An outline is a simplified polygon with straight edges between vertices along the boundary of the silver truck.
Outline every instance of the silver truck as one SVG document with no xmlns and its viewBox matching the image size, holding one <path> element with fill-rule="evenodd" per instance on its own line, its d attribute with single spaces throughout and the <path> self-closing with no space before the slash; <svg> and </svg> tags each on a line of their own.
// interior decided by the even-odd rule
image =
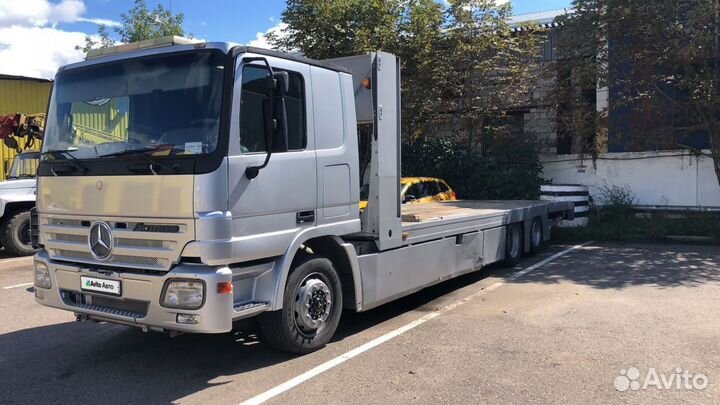
<svg viewBox="0 0 720 405">
<path fill-rule="evenodd" d="M 535 201 L 468 201 L 407 205 L 400 201 L 400 66 L 397 57 L 383 52 L 325 62 L 231 43 L 192 43 L 179 38 L 168 38 L 91 52 L 85 61 L 60 68 L 57 74 L 47 120 L 42 159 L 38 170 L 37 243 L 43 249 L 34 257 L 36 302 L 76 313 L 77 319 L 113 322 L 161 332 L 221 333 L 231 331 L 238 321 L 254 319 L 268 343 L 282 350 L 303 354 L 321 348 L 334 336 L 343 309 L 365 311 L 424 288 L 495 262 L 516 263 L 523 253 L 536 252 L 549 237 L 552 220 L 574 215 L 570 204 Z M 358 133 L 372 137 L 368 206 L 360 214 L 358 206 L 360 187 Z"/>
<path fill-rule="evenodd" d="M 34 254 L 37 250 L 31 245 L 30 222 L 30 211 L 35 206 L 36 188 L 36 181 L 35 177 L 38 164 L 39 152 L 28 151 L 19 154 L 15 157 L 8 173 L 6 181 L 0 182 L 0 243 L 8 253 L 18 256 L 26 256 Z"/>
</svg>

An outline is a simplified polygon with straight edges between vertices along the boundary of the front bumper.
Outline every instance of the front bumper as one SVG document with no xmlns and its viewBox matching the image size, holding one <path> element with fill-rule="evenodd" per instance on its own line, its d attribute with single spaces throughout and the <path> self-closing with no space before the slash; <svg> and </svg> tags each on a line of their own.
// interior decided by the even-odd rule
<svg viewBox="0 0 720 405">
<path fill-rule="evenodd" d="M 178 331 L 198 333 L 223 333 L 231 330 L 234 315 L 233 304 L 233 294 L 217 294 L 217 284 L 221 282 L 232 282 L 232 272 L 228 267 L 187 264 L 180 264 L 167 273 L 141 274 L 97 269 L 90 265 L 80 265 L 50 260 L 46 252 L 41 250 L 33 260 L 47 264 L 52 284 L 49 289 L 35 286 L 35 299 L 40 304 L 77 313 L 87 319 L 117 323 L 140 327 L 144 330 L 161 331 Z M 173 278 L 194 279 L 205 281 L 205 299 L 203 305 L 195 310 L 176 309 L 166 308 L 160 305 L 161 295 L 166 281 Z M 81 290 L 81 276 L 87 276 L 120 281 L 122 286 L 122 295 L 118 297 Z M 178 323 L 178 314 L 195 315 L 196 324 Z"/>
</svg>

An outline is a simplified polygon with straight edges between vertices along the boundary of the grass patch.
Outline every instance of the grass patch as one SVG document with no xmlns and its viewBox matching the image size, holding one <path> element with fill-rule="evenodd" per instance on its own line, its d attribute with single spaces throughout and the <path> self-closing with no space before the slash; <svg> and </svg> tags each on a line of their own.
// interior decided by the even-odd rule
<svg viewBox="0 0 720 405">
<path fill-rule="evenodd" d="M 584 241 L 588 240 L 605 241 L 626 241 L 637 240 L 660 241 L 676 241 L 676 237 L 692 237 L 707 238 L 709 242 L 720 243 L 720 214 L 707 212 L 669 213 L 636 214 L 632 209 L 624 208 L 610 207 L 591 211 L 588 226 L 583 228 L 557 228 L 553 230 L 553 238 L 562 241 Z"/>
</svg>

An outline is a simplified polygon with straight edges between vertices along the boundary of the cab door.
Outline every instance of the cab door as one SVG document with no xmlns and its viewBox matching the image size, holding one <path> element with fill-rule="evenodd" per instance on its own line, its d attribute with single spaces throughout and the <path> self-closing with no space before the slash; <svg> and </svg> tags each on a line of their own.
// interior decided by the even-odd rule
<svg viewBox="0 0 720 405">
<path fill-rule="evenodd" d="M 236 68 L 228 164 L 229 194 L 229 206 L 232 217 L 232 231 L 234 256 L 247 260 L 283 254 L 297 233 L 316 224 L 317 198 L 317 179 L 312 120 L 308 118 L 308 111 L 312 111 L 311 86 L 309 67 L 303 64 L 268 56 L 245 54 L 238 57 Z M 289 90 L 286 97 L 287 122 L 288 130 L 287 151 L 273 152 L 267 166 L 259 171 L 258 175 L 251 179 L 246 176 L 246 169 L 250 166 L 262 165 L 267 155 L 263 122 L 263 101 L 266 97 L 264 88 L 268 73 L 265 61 L 269 63 L 275 71 L 287 71 L 289 79 Z M 263 59 L 249 61 L 250 57 Z"/>
</svg>

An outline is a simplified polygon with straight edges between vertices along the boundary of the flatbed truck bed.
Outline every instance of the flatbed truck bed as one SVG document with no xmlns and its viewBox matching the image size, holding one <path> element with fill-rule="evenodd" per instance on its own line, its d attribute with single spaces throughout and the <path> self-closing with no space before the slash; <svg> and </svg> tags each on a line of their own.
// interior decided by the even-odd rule
<svg viewBox="0 0 720 405">
<path fill-rule="evenodd" d="M 573 217 L 573 203 L 538 201 L 483 201 L 461 200 L 418 204 L 405 204 L 401 206 L 402 247 L 376 252 L 365 252 L 357 245 L 359 274 L 362 279 L 362 298 L 357 309 L 361 311 L 373 308 L 426 287 L 500 261 L 510 264 L 516 263 L 522 254 L 536 252 L 544 242 L 550 239 L 551 226 L 555 219 Z"/>
<path fill-rule="evenodd" d="M 324 62 L 230 43 L 197 44 L 175 37 L 109 49 L 60 71 L 52 96 L 48 135 L 43 146 L 49 153 L 38 167 L 37 210 L 31 223 L 34 245 L 43 248 L 35 257 L 35 298 L 40 304 L 76 313 L 77 319 L 111 322 L 167 333 L 223 333 L 248 320 L 256 321 L 269 345 L 294 353 L 307 353 L 320 348 L 332 338 L 344 309 L 364 311 L 423 288 L 500 261 L 513 266 L 524 253 L 535 253 L 550 236 L 551 223 L 558 218 L 573 219 L 573 204 L 535 201 L 459 201 L 414 205 L 402 205 L 400 62 L 395 55 L 379 52 Z M 73 103 L 82 103 L 90 97 L 105 97 L 138 106 L 125 111 L 128 128 L 158 127 L 151 135 L 129 130 L 126 142 L 86 139 L 73 132 Z M 143 75 L 119 75 L 142 59 Z M 170 146 L 176 153 L 144 155 L 160 144 Z M 367 207 L 359 213 L 360 190 L 367 184 Z M 110 109 L 94 105 L 98 114 L 111 120 Z M 360 158 L 360 140 L 368 141 L 367 158 Z M 182 98 L 183 111 L 173 110 L 173 102 Z M 174 114 L 174 120 L 152 120 Z M 207 95 L 207 102 L 194 96 Z"/>
<path fill-rule="evenodd" d="M 572 205 L 565 202 L 531 201 L 494 201 L 460 200 L 458 201 L 447 201 L 419 204 L 406 204 L 401 206 L 403 238 L 406 243 L 418 243 L 442 237 L 457 235 L 462 233 L 495 228 L 513 223 L 527 223 L 524 232 L 529 238 L 531 220 L 539 217 L 543 223 L 543 240 L 548 240 L 553 219 L 562 217 L 569 218 L 572 214 Z M 529 248 L 529 239 L 526 238 L 525 246 Z"/>
<path fill-rule="evenodd" d="M 511 217 L 519 214 L 517 210 L 530 213 L 539 207 L 547 207 L 549 212 L 561 212 L 567 210 L 568 204 L 543 201 L 519 200 L 510 201 L 492 200 L 483 201 L 477 200 L 458 200 L 456 201 L 443 201 L 419 204 L 406 204 L 402 206 L 402 222 L 404 227 L 411 227 L 416 224 L 434 221 L 441 221 L 461 218 L 466 219 L 482 217 L 491 217 L 499 215 L 507 215 Z"/>
</svg>

